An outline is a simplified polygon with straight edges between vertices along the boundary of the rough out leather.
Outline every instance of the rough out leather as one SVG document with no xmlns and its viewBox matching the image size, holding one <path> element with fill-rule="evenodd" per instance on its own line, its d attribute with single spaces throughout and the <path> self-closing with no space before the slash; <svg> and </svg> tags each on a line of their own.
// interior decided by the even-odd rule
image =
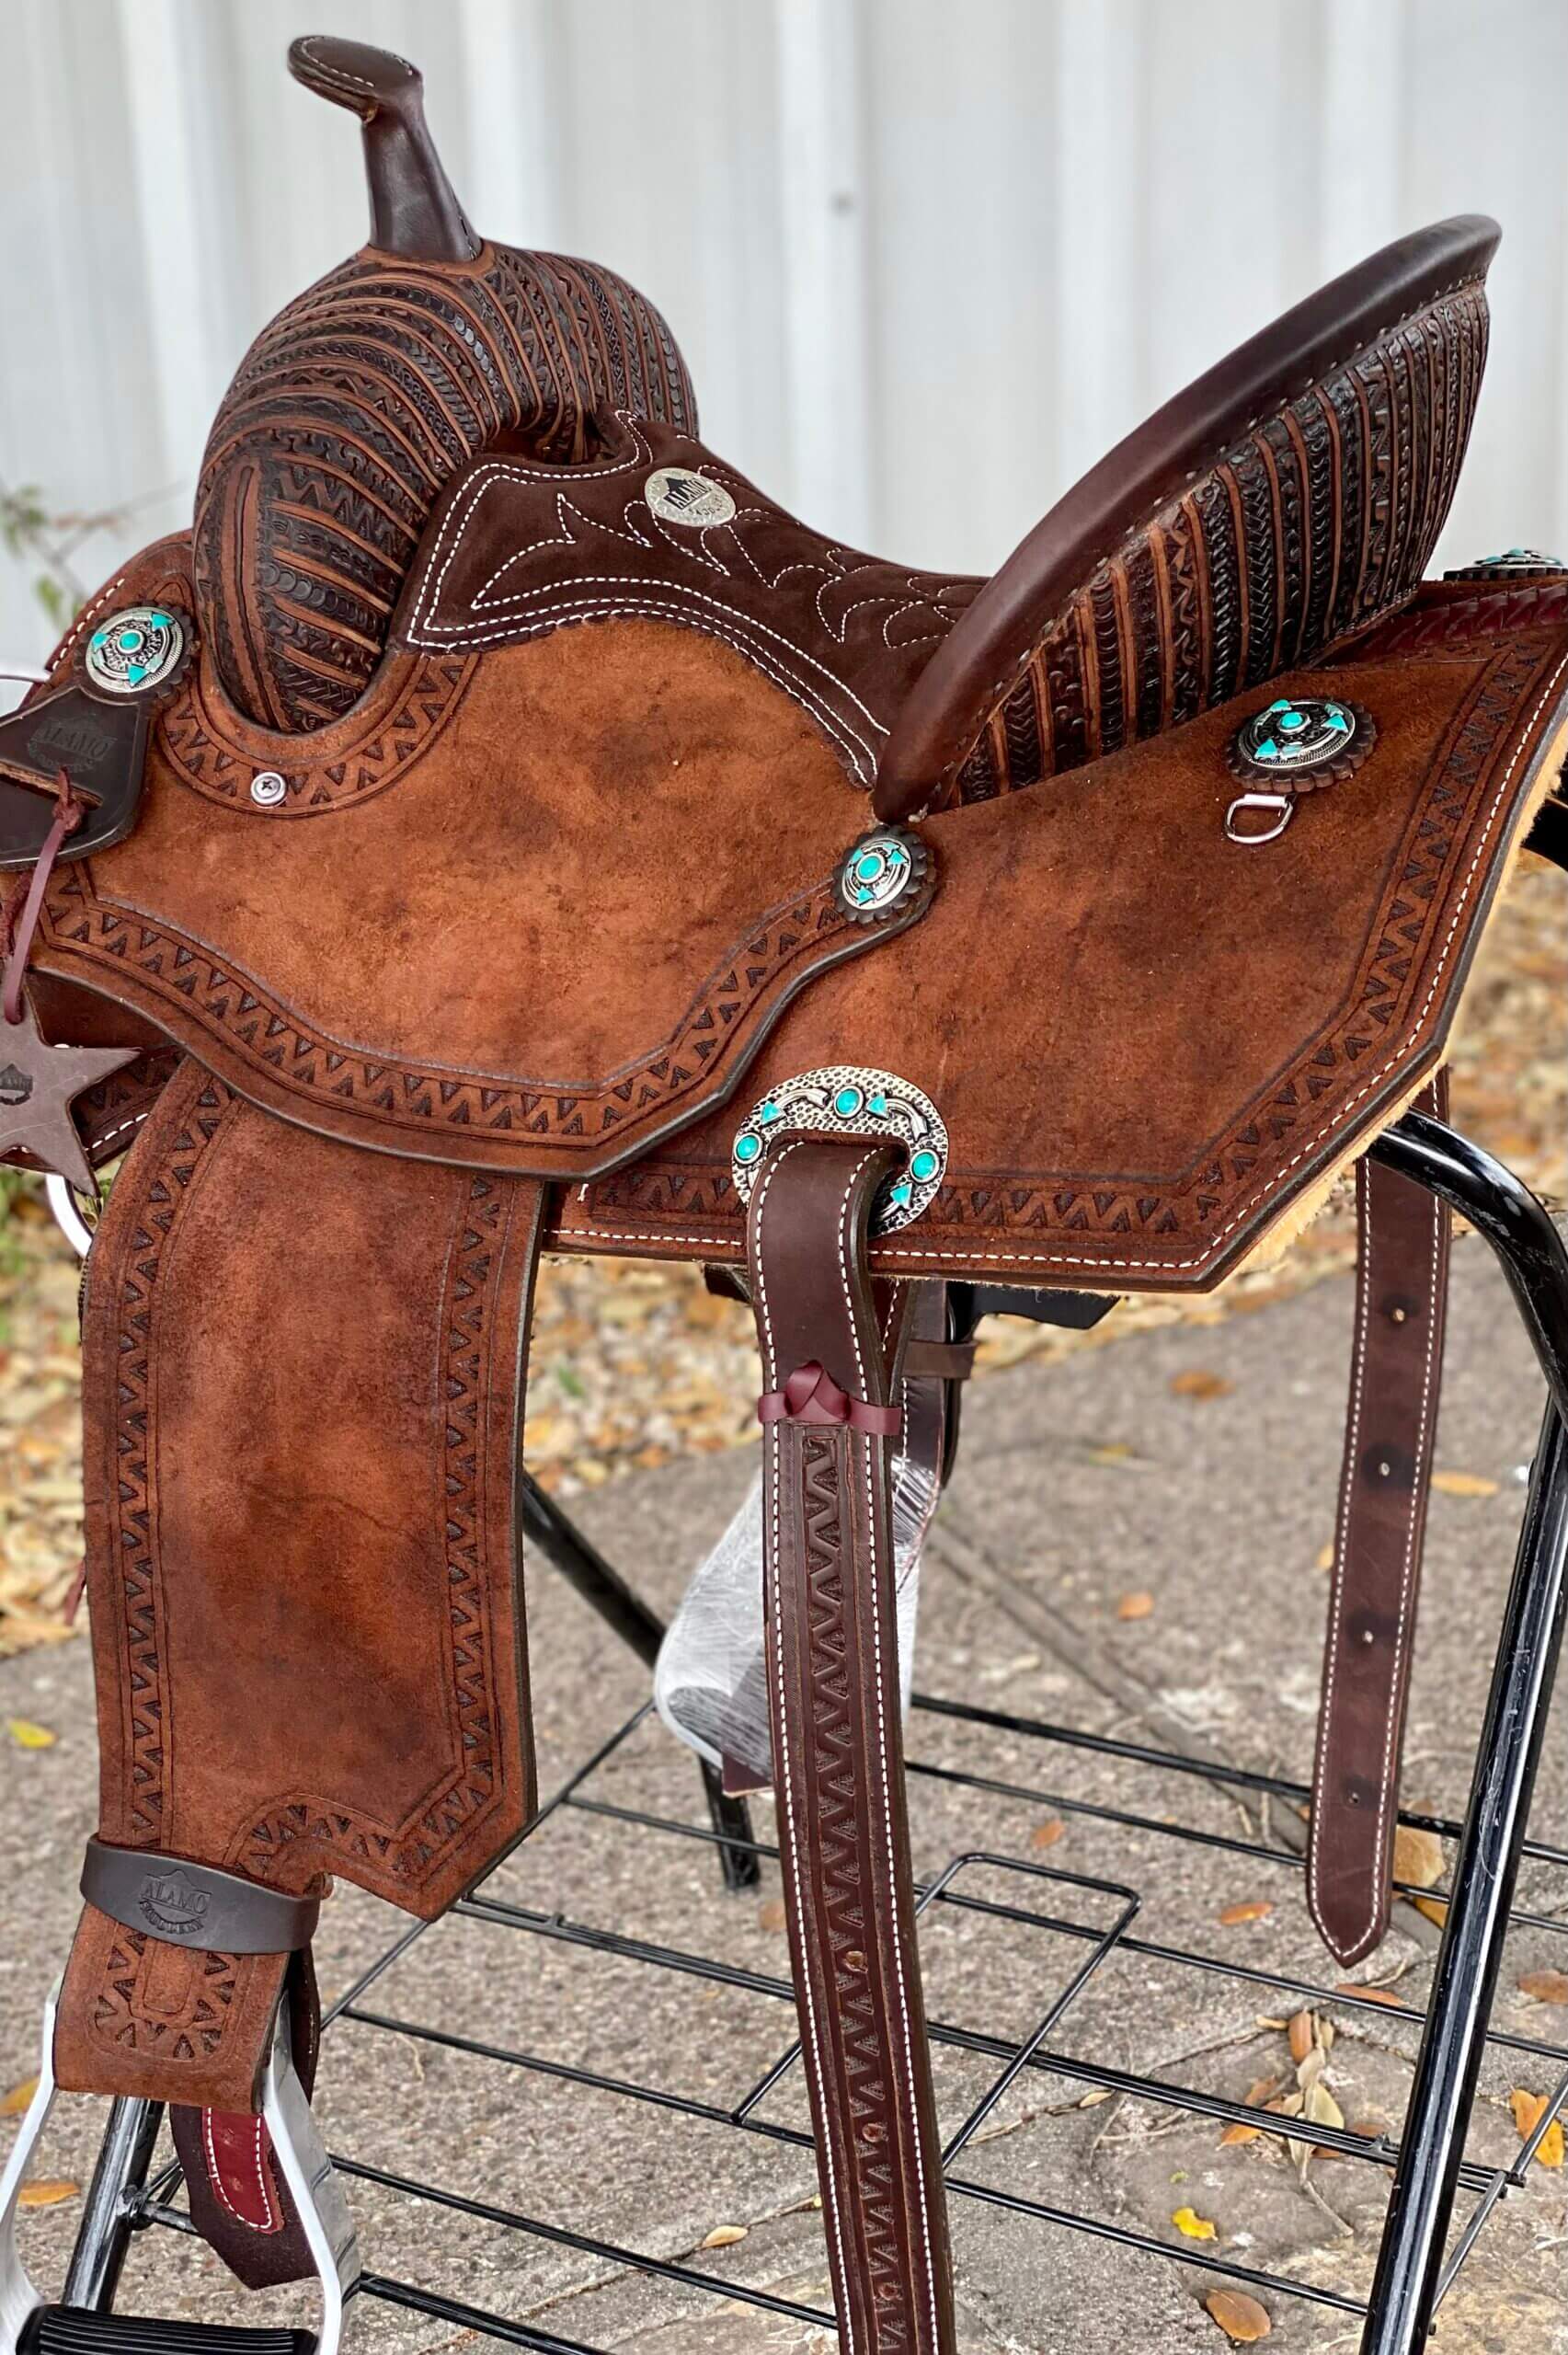
<svg viewBox="0 0 1568 2355">
<path fill-rule="evenodd" d="M 339 1874 L 420 1915 L 437 1915 L 515 1838 L 532 1805 L 532 1766 L 515 1494 L 526 1330 L 541 1191 L 531 1183 L 349 1152 L 300 1130 L 278 1126 L 190 1063 L 165 1094 L 119 1178 L 95 1244 L 85 1315 L 87 1588 L 100 1703 L 101 1837 L 217 1865 L 282 1890 L 305 1891 Z M 284 1959 L 183 1951 L 88 1911 L 74 1953 L 61 2030 L 63 2083 L 235 2110 L 250 2108 Z"/>
</svg>

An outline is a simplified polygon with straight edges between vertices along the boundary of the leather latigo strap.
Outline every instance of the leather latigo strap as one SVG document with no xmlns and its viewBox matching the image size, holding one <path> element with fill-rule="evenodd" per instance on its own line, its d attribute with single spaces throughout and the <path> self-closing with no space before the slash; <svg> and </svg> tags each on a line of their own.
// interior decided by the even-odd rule
<svg viewBox="0 0 1568 2355">
<path fill-rule="evenodd" d="M 797 1369 L 810 1368 L 809 1380 L 794 1384 L 795 1408 L 764 1418 L 764 1517 L 770 1693 L 782 1862 L 797 1999 L 840 2336 L 846 2355 L 952 2355 L 955 2335 L 944 2190 L 918 1959 L 903 1774 L 889 1488 L 891 1404 L 907 1293 L 892 1287 L 875 1297 L 864 1258 L 869 1202 L 899 1155 L 887 1143 L 815 1138 L 781 1142 L 752 1193 L 748 1251 L 768 1400 L 789 1400 Z"/>
<path fill-rule="evenodd" d="M 95 1240 L 85 1302 L 86 1535 L 102 1766 L 100 1841 L 112 1852 L 110 1878 L 89 1883 L 125 1920 L 88 1903 L 71 1955 L 59 2014 L 55 2066 L 64 2088 L 145 2097 L 249 2120 L 252 2158 L 258 2080 L 303 1917 L 290 1905 L 275 1953 L 213 1950 L 196 1942 L 220 1892 L 207 1867 L 292 1900 L 316 1898 L 338 1873 L 426 1918 L 440 1913 L 515 1837 L 532 1806 L 533 1778 L 513 1484 L 541 1191 L 535 1185 L 354 1153 L 266 1118 L 190 1064 L 168 1082 L 121 1169 Z M 225 2179 L 223 2117 L 211 2121 L 213 2180 Z M 144 1890 L 123 1859 L 145 1852 Z"/>
<path fill-rule="evenodd" d="M 1388 1928 L 1401 1761 L 1440 1381 L 1450 1241 L 1449 1212 L 1425 1189 L 1365 1158 L 1356 1167 L 1359 1259 L 1352 1371 L 1314 1775 L 1307 1890 L 1313 1918 L 1336 1959 L 1348 1966 L 1376 1947 Z M 1418 1100 L 1422 1109 L 1447 1117 L 1447 1076 L 1441 1073 Z"/>
</svg>

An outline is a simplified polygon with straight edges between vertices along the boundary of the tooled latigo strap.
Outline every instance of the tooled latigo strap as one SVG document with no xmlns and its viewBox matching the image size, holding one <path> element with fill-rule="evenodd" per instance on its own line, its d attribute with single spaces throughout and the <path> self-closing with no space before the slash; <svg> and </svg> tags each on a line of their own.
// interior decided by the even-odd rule
<svg viewBox="0 0 1568 2355">
<path fill-rule="evenodd" d="M 848 2355 L 952 2355 L 955 2335 L 944 2190 L 918 1959 L 902 1760 L 889 1472 L 898 1424 L 895 1382 L 907 1294 L 886 1287 L 877 1300 L 866 1270 L 866 1234 L 873 1198 L 903 1164 L 898 1146 L 865 1137 L 783 1137 L 750 1193 L 748 1253 L 763 1367 L 765 1582 L 773 1758 L 785 1901 L 840 2338 Z"/>
<path fill-rule="evenodd" d="M 289 1990 L 296 2072 L 308 2084 L 315 2030 L 303 1946 L 329 1876 L 344 1876 L 423 1918 L 439 1914 L 509 1845 L 529 1816 L 534 1790 L 514 1494 L 526 1331 L 542 1190 L 532 1183 L 363 1155 L 274 1121 L 189 1064 L 170 1079 L 126 1159 L 96 1235 L 85 1297 L 85 1471 L 87 1557 L 101 1752 L 100 1821 L 56 2023 L 55 2070 L 62 2089 L 147 2097 L 184 2108 L 180 2147 L 193 2169 L 193 2216 L 246 2280 L 290 2278 L 290 2225 L 256 2109 L 279 2004 Z"/>
<path fill-rule="evenodd" d="M 1388 1927 L 1400 1771 L 1440 1382 L 1450 1242 L 1450 1213 L 1428 1190 L 1364 1156 L 1356 1170 L 1359 1258 L 1350 1394 L 1342 1471 L 1309 1844 L 1308 1895 L 1313 1918 L 1337 1961 L 1347 1967 L 1378 1947 Z M 1447 1074 L 1441 1073 L 1417 1100 L 1419 1109 L 1447 1117 Z"/>
</svg>

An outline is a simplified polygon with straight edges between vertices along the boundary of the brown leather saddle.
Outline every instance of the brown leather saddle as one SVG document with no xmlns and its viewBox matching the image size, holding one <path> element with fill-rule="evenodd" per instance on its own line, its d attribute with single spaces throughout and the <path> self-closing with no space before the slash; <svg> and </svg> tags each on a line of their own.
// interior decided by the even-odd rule
<svg viewBox="0 0 1568 2355">
<path fill-rule="evenodd" d="M 125 1155 L 93 1242 L 84 1298 L 88 1572 L 102 1752 L 101 1817 L 48 2058 L 60 2086 L 171 2103 L 197 2225 L 247 2281 L 351 2274 L 347 2227 L 310 2173 L 311 1924 L 335 1875 L 431 1917 L 516 1841 L 534 1803 L 516 1488 L 532 1281 L 545 1249 L 694 1259 L 745 1283 L 761 1348 L 769 1702 L 785 1894 L 841 2342 L 853 2350 L 951 2349 L 955 2326 L 904 1821 L 887 1500 L 905 1374 L 962 1372 L 927 1335 L 933 1286 L 1117 1294 L 1206 1290 L 1300 1224 L 1396 1114 L 1435 1091 L 1477 941 L 1558 772 L 1568 706 L 1568 576 L 1528 557 L 1423 585 L 1460 467 L 1485 360 L 1491 222 L 1459 218 L 1402 239 L 1296 308 L 1164 408 L 1071 490 L 988 583 L 915 571 L 849 550 L 795 520 L 700 442 L 690 380 L 658 313 L 597 266 L 494 246 L 469 229 L 422 125 L 418 74 L 385 52 L 312 37 L 290 52 L 295 76 L 364 121 L 372 241 L 263 329 L 213 423 L 191 532 L 147 548 L 88 605 L 0 741 L 0 853 L 17 875 L 0 1050 L 0 1153 L 74 1177 Z M 1343 1961 L 1368 1952 L 1387 1923 L 1399 1752 L 1441 1343 L 1448 1214 L 1405 1178 L 1361 1164 L 1362 1276 L 1312 1833 L 1311 1907 Z"/>
</svg>

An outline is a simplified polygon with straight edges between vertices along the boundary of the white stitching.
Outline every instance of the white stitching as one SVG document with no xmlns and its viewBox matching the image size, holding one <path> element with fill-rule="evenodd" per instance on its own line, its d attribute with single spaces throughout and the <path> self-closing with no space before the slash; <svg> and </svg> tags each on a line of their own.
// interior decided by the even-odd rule
<svg viewBox="0 0 1568 2355">
<path fill-rule="evenodd" d="M 1213 1259 L 1219 1247 L 1245 1221 L 1254 1205 L 1277 1187 L 1325 1139 L 1344 1130 L 1347 1117 L 1398 1066 L 1428 1014 L 1438 991 L 1489 836 L 1526 747 L 1568 665 L 1567 652 L 1559 661 L 1522 729 L 1517 731 L 1513 754 L 1481 827 L 1481 833 L 1453 911 L 1427 993 L 1402 1041 L 1331 1120 L 1317 1130 L 1276 1173 L 1265 1178 L 1230 1217 L 1208 1238 L 1207 1249 L 1186 1258 L 1112 1257 L 1046 1251 L 1011 1251 L 882 1246 L 873 1254 L 873 1266 L 891 1260 L 933 1264 L 1079 1267 L 1107 1271 L 1136 1269 L 1169 1274 L 1203 1267 Z M 662 1240 L 654 1230 L 628 1234 L 599 1229 L 600 1239 L 646 1245 Z M 737 1240 L 733 1233 L 720 1237 L 672 1235 L 670 1241 L 710 1244 L 733 1252 Z"/>
<path fill-rule="evenodd" d="M 902 2032 L 909 2099 L 897 2106 L 905 2112 L 915 2158 L 920 2226 L 926 2261 L 926 2289 L 933 2351 L 940 2345 L 935 2300 L 934 2264 L 930 2237 L 929 2200 L 920 2106 L 913 2097 L 916 2081 L 906 1982 L 906 1964 L 898 1918 L 897 1884 L 880 1621 L 876 1594 L 878 1568 L 878 1534 L 872 1438 L 856 1432 L 847 1434 L 852 1457 L 859 1449 L 864 1474 L 868 1563 L 877 1727 L 877 1768 L 883 1793 L 883 1829 L 888 1880 L 888 1927 L 894 1952 L 894 1984 Z M 851 1282 L 851 1207 L 853 1187 L 876 1155 L 876 1147 L 857 1163 L 846 1180 L 841 1221 L 840 1274 L 862 1397 L 868 1394 Z"/>
<path fill-rule="evenodd" d="M 280 2221 L 273 2209 L 270 2187 L 267 2180 L 262 2160 L 262 2140 L 264 2122 L 259 2114 L 254 2118 L 255 2140 L 253 2161 L 266 2217 L 265 2223 L 258 2224 L 239 2211 L 229 2198 L 216 2153 L 212 2134 L 212 2110 L 207 2108 L 202 2113 L 204 2136 L 210 2181 L 221 2203 L 236 2221 L 249 2230 L 269 2233 L 278 2229 Z"/>
<path fill-rule="evenodd" d="M 1348 1469 L 1341 1492 L 1332 1591 L 1326 1678 L 1319 1740 L 1319 1772 L 1330 1750 L 1343 1620 L 1344 1586 L 1354 1472 Z M 1361 1220 L 1356 1318 L 1357 1338 L 1345 1447 L 1346 1466 L 1353 1467 L 1357 1461 L 1365 1373 L 1369 1342 L 1368 1304 L 1370 1295 L 1374 1223 L 1364 1207 Z M 1315 1809 L 1310 1841 L 1309 1903 L 1313 1919 L 1334 1952 L 1340 1943 L 1331 1935 L 1323 1917 L 1320 1887 L 1322 1838 Z M 1369 1181 L 1365 1163 L 1357 1168 L 1357 1186 L 1365 1205 Z M 1374 1893 L 1373 1911 L 1375 1916 L 1378 1900 Z"/>
<path fill-rule="evenodd" d="M 771 1387 L 777 1387 L 777 1367 L 761 1245 L 762 1222 L 772 1181 L 797 1144 L 789 1143 L 771 1162 L 757 1190 L 754 1223 L 759 1320 L 762 1336 L 765 1382 Z M 782 1626 L 775 1596 L 770 1596 L 782 1798 L 793 1824 L 795 1796 L 785 1696 Z M 801 1969 L 800 1986 L 809 2035 L 809 2060 L 825 2128 L 829 2109 L 820 2037 L 808 1969 Z M 764 1434 L 769 1454 L 772 1563 L 775 1571 L 779 1557 L 780 1425 L 769 1425 Z M 831 2154 L 824 2147 L 818 2154 L 841 2278 L 849 2279 Z M 790 1861 L 796 1914 L 803 1947 L 807 1918 L 796 1843 L 791 1838 Z"/>
</svg>

